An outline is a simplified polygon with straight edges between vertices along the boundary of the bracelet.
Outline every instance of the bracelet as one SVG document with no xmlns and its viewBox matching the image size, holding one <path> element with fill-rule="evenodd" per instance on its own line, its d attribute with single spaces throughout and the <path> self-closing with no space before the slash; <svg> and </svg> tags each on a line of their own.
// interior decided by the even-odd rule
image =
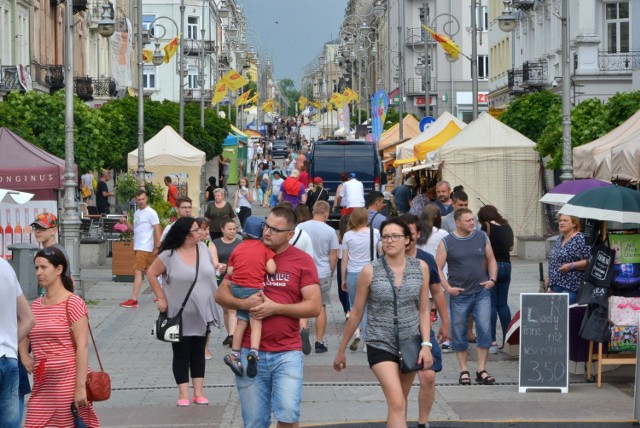
<svg viewBox="0 0 640 428">
<path fill-rule="evenodd" d="M 421 343 L 421 347 L 429 347 L 431 349 L 433 347 L 432 343 L 428 341 L 425 341 Z"/>
<path fill-rule="evenodd" d="M 573 262 L 570 262 L 570 270 L 573 271 L 575 270 L 575 267 Z"/>
</svg>

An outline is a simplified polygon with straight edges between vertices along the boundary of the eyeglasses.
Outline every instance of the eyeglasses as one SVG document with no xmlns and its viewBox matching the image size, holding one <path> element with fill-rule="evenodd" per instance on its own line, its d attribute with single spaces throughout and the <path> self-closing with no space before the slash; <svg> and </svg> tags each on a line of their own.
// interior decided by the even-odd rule
<svg viewBox="0 0 640 428">
<path fill-rule="evenodd" d="M 381 240 L 383 241 L 387 241 L 391 240 L 391 242 L 395 242 L 406 236 L 399 234 L 394 234 L 388 235 L 386 234 L 381 236 Z"/>
<path fill-rule="evenodd" d="M 52 248 L 47 247 L 42 249 L 37 252 L 34 258 L 42 257 L 46 258 L 50 261 L 54 261 L 54 259 L 57 264 L 60 264 L 62 260 L 61 255 L 59 255 L 57 251 Z"/>
<path fill-rule="evenodd" d="M 287 232 L 292 230 L 294 229 L 280 229 L 273 227 L 269 225 L 265 222 L 262 223 L 262 228 L 266 231 L 270 233 L 275 234 L 283 232 Z"/>
</svg>

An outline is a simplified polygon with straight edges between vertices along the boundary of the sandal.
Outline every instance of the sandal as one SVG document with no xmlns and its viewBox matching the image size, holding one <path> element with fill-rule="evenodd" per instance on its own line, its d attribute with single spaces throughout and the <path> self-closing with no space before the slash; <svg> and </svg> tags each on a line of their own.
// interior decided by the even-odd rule
<svg viewBox="0 0 640 428">
<path fill-rule="evenodd" d="M 481 383 L 484 385 L 491 385 L 495 383 L 495 378 L 490 375 L 489 374 L 486 370 L 483 370 L 479 372 L 476 372 L 476 383 Z M 483 376 L 483 374 L 485 375 L 487 376 Z"/>
<path fill-rule="evenodd" d="M 470 385 L 471 383 L 470 375 L 469 371 L 462 371 L 460 372 L 459 383 L 461 385 Z M 465 376 L 467 377 L 462 377 Z"/>
</svg>

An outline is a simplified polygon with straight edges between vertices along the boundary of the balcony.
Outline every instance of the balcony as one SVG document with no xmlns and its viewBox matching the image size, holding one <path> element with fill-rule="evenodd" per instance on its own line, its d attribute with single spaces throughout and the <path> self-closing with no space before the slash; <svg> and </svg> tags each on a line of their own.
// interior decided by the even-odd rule
<svg viewBox="0 0 640 428">
<path fill-rule="evenodd" d="M 407 47 L 418 48 L 422 51 L 424 44 L 423 31 L 421 27 L 416 27 L 412 28 L 406 28 L 406 35 L 405 42 Z"/>
<path fill-rule="evenodd" d="M 73 0 L 72 5 L 73 3 L 73 13 L 76 14 L 88 10 L 88 0 Z M 63 0 L 50 0 L 52 6 L 56 6 L 60 4 L 66 2 Z"/>
<path fill-rule="evenodd" d="M 517 94 L 522 93 L 525 91 L 522 85 L 523 81 L 523 69 L 513 69 L 508 71 L 508 86 L 511 94 Z"/>
<path fill-rule="evenodd" d="M 208 89 L 185 89 L 184 94 L 184 98 L 185 102 L 189 102 L 200 101 L 204 97 L 204 101 L 210 101 L 213 95 L 212 90 Z"/>
<path fill-rule="evenodd" d="M 17 66 L 0 66 L 0 92 L 8 92 L 14 90 L 25 91 L 20 83 L 19 75 Z"/>
<path fill-rule="evenodd" d="M 545 86 L 547 81 L 547 66 L 546 62 L 537 61 L 528 61 L 523 63 L 522 74 L 522 86 L 526 88 L 530 88 L 532 89 Z"/>
<path fill-rule="evenodd" d="M 64 87 L 64 73 L 62 65 L 43 65 L 35 63 L 32 63 L 32 75 L 34 82 L 43 86 L 49 89 L 49 93 L 51 94 Z"/>
<path fill-rule="evenodd" d="M 109 77 L 102 77 L 98 78 L 90 78 L 92 84 L 93 92 L 93 96 L 98 97 L 110 97 L 114 98 L 117 96 L 118 92 L 116 88 L 116 82 L 113 78 Z"/>
<path fill-rule="evenodd" d="M 87 76 L 83 77 L 74 77 L 74 93 L 83 101 L 92 101 L 94 91 L 91 78 Z"/>
<path fill-rule="evenodd" d="M 183 50 L 186 55 L 193 56 L 199 56 L 201 53 L 203 40 L 184 39 L 183 42 Z M 216 52 L 216 45 L 214 40 L 204 40 L 204 51 L 205 55 L 211 54 Z"/>
<path fill-rule="evenodd" d="M 599 51 L 598 58 L 599 67 L 601 71 L 624 72 L 629 72 L 640 67 L 640 51 L 633 51 L 621 53 L 612 53 L 605 51 Z"/>
<path fill-rule="evenodd" d="M 520 10 L 525 11 L 525 12 L 530 10 L 534 8 L 535 0 L 512 0 L 511 5 L 511 7 Z"/>
</svg>

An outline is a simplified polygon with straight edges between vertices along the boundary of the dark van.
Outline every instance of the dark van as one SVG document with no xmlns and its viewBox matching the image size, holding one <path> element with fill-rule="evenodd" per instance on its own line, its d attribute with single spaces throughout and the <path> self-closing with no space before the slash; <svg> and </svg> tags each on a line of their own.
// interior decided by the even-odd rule
<svg viewBox="0 0 640 428">
<path fill-rule="evenodd" d="M 334 197 L 336 189 L 340 182 L 339 174 L 343 172 L 355 172 L 357 179 L 363 183 L 365 195 L 372 190 L 380 190 L 381 163 L 375 144 L 367 141 L 332 140 L 330 141 L 315 141 L 309 162 L 310 166 L 309 177 L 314 178 L 318 176 L 323 179 L 324 187 L 328 189 L 330 196 Z"/>
</svg>

